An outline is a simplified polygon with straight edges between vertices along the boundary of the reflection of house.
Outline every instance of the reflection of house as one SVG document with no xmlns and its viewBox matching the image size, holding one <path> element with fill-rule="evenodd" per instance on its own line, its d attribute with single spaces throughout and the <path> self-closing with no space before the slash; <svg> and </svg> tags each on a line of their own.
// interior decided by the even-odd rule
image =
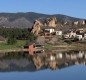
<svg viewBox="0 0 86 80">
<path fill-rule="evenodd" d="M 83 58 L 84 54 L 84 52 L 83 51 L 79 51 L 78 55 L 77 53 L 77 58 Z"/>
<path fill-rule="evenodd" d="M 62 57 L 62 53 L 57 53 L 56 56 L 57 59 L 62 59 L 63 55 Z"/>
<path fill-rule="evenodd" d="M 71 58 L 69 54 L 65 53 L 66 59 L 70 59 Z"/>
<path fill-rule="evenodd" d="M 55 56 L 51 55 L 50 56 L 50 60 L 53 61 L 55 60 Z"/>
<path fill-rule="evenodd" d="M 71 54 L 71 60 L 76 60 L 77 58 L 76 54 Z"/>
<path fill-rule="evenodd" d="M 40 49 L 44 46 L 38 44 L 32 43 L 34 44 L 31 44 L 23 47 L 26 49 L 28 49 L 29 54 L 32 55 L 36 53 L 40 53 L 44 50 Z"/>
</svg>

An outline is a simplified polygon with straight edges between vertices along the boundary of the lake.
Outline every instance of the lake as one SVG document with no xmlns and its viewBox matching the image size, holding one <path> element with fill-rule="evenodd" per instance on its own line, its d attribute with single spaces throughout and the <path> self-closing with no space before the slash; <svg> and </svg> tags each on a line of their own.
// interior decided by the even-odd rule
<svg viewBox="0 0 86 80">
<path fill-rule="evenodd" d="M 86 51 L 75 51 L 71 50 L 73 51 L 56 52 L 52 53 L 48 52 L 44 54 L 38 53 L 33 56 L 29 55 L 27 52 L 23 53 L 24 52 L 8 53 L 0 53 L 0 80 L 20 80 L 18 79 L 23 80 L 86 80 L 86 74 L 85 76 L 86 72 Z"/>
</svg>

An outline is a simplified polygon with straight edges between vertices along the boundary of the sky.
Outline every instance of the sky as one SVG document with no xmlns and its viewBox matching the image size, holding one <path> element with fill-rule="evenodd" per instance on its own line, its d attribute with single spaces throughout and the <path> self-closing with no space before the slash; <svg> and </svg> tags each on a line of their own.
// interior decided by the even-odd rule
<svg viewBox="0 0 86 80">
<path fill-rule="evenodd" d="M 22 12 L 34 12 L 48 14 L 61 14 L 70 16 L 79 18 L 83 18 L 86 19 L 86 8 L 85 10 L 86 6 L 86 0 L 0 0 L 0 13 L 5 12 L 11 13 Z"/>
</svg>

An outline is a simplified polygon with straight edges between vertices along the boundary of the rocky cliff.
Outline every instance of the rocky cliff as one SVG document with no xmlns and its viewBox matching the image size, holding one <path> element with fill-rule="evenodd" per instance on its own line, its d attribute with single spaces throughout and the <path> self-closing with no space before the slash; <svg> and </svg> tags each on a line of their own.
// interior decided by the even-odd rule
<svg viewBox="0 0 86 80">
<path fill-rule="evenodd" d="M 39 31 L 40 33 L 41 27 L 44 25 L 38 20 L 36 20 L 33 25 L 33 28 L 31 32 L 36 35 L 38 35 Z"/>
<path fill-rule="evenodd" d="M 50 17 L 52 18 L 47 18 L 47 26 L 52 27 L 56 27 L 57 25 L 57 21 L 56 17 Z"/>
<path fill-rule="evenodd" d="M 52 18 L 47 18 L 46 20 L 42 22 L 39 20 L 35 20 L 34 25 L 33 23 L 32 31 L 31 32 L 36 35 L 38 35 L 39 31 L 40 33 L 41 27 L 45 27 L 43 26 L 48 27 L 57 27 L 57 21 L 56 17 L 50 17 Z M 44 23 L 43 24 L 43 22 L 44 22 Z"/>
</svg>

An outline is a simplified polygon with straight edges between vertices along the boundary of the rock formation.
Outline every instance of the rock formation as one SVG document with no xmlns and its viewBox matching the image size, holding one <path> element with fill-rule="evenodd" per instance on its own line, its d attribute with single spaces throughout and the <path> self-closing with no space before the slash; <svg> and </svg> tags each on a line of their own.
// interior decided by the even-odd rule
<svg viewBox="0 0 86 80">
<path fill-rule="evenodd" d="M 48 18 L 47 21 L 47 26 L 52 27 L 56 27 L 57 25 L 57 21 L 56 17 L 50 17 L 52 18 Z"/>
<path fill-rule="evenodd" d="M 42 26 L 44 25 L 38 20 L 36 20 L 33 25 L 33 28 L 31 32 L 36 35 L 38 35 L 39 31 L 40 33 L 41 27 Z"/>
<path fill-rule="evenodd" d="M 45 20 L 43 24 L 40 20 L 36 20 L 33 25 L 32 30 L 31 32 L 36 35 L 38 35 L 39 31 L 40 33 L 41 27 L 45 26 L 48 27 L 56 27 L 57 25 L 57 21 L 56 17 L 50 17 L 52 18 L 47 18 L 46 22 Z"/>
</svg>

